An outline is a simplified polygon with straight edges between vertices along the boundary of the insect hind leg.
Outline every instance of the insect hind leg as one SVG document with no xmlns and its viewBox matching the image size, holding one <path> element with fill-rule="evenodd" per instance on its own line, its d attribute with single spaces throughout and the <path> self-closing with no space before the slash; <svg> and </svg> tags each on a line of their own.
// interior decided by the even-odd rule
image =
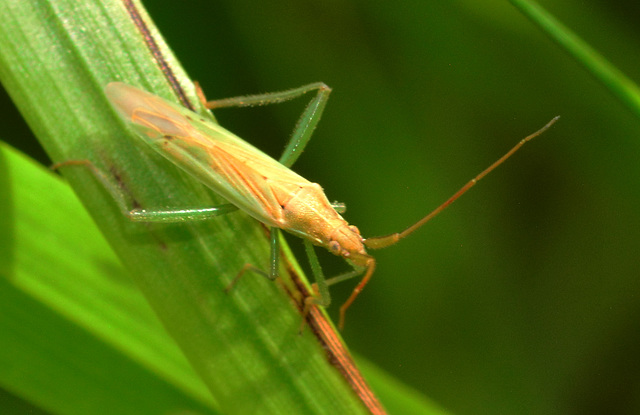
<svg viewBox="0 0 640 415">
<path fill-rule="evenodd" d="M 262 94 L 241 96 L 218 100 L 207 101 L 199 85 L 195 84 L 198 96 L 205 107 L 211 109 L 230 107 L 239 107 L 260 106 L 285 102 L 299 97 L 311 91 L 317 91 L 315 96 L 309 103 L 301 115 L 294 129 L 290 139 L 284 151 L 279 160 L 280 163 L 287 167 L 291 167 L 302 153 L 321 117 L 329 97 L 331 90 L 326 84 L 319 82 L 309 84 L 288 90 Z"/>
</svg>

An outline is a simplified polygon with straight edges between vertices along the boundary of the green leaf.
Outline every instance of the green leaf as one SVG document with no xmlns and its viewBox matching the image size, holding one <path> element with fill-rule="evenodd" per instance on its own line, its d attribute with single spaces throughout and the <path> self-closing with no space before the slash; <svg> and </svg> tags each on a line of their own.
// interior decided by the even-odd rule
<svg viewBox="0 0 640 415">
<path fill-rule="evenodd" d="M 510 2 L 537 25 L 574 58 L 637 116 L 640 116 L 640 89 L 634 82 L 576 34 L 570 30 L 535 2 L 528 0 L 510 0 Z"/>
<path fill-rule="evenodd" d="M 227 215 L 219 220 L 171 225 L 131 223 L 125 219 L 105 190 L 86 169 L 66 167 L 64 174 L 163 324 L 215 398 L 223 413 L 363 413 L 364 407 L 340 373 L 332 364 L 310 328 L 299 335 L 301 316 L 294 300 L 282 284 L 273 284 L 261 278 L 245 278 L 229 296 L 223 290 L 244 263 L 268 264 L 268 244 L 262 227 L 242 213 Z M 220 204 L 220 200 L 207 189 L 138 145 L 113 113 L 101 89 L 108 81 L 122 80 L 168 98 L 195 103 L 192 85 L 144 14 L 132 19 L 133 6 L 140 11 L 138 3 L 108 1 L 78 3 L 61 0 L 46 3 L 17 1 L 0 4 L 0 79 L 54 161 L 87 159 L 114 177 L 138 207 L 199 207 Z M 151 352 L 140 345 L 141 340 L 121 339 L 128 353 L 147 355 Z M 180 386 L 201 401 L 207 402 L 198 383 L 190 379 Z M 174 368 L 163 368 L 172 382 L 183 378 L 185 369 L 178 358 Z M 61 250 L 57 252 L 67 264 L 78 258 L 76 250 Z M 39 204 L 39 213 L 44 219 L 55 218 L 49 204 Z M 63 227 L 83 233 L 83 227 L 65 221 Z M 85 288 L 72 279 L 63 284 L 81 291 Z M 64 309 L 65 300 L 52 300 L 54 309 Z M 126 318 L 123 328 L 141 334 Z M 157 43 L 150 55 L 149 34 Z M 85 325 L 97 329 L 91 315 Z M 93 256 L 93 267 L 106 265 Z M 139 31 L 143 22 L 149 33 Z M 66 410 L 59 401 L 56 411 Z M 73 361 L 73 353 L 65 357 Z"/>
<path fill-rule="evenodd" d="M 203 413 L 215 413 L 213 400 L 180 351 L 170 339 L 70 188 L 55 174 L 0 143 L 0 236 L 4 242 L 0 248 L 0 385 L 33 404 L 52 413 L 81 414 L 101 412 L 129 414 L 162 413 L 167 407 Z"/>
<path fill-rule="evenodd" d="M 6 243 L 0 247 L 0 297 L 0 333 L 0 385 L 37 406 L 56 413 L 158 413 L 167 408 L 211 414 L 216 406 L 205 387 L 158 322 L 141 294 L 134 285 L 69 187 L 56 175 L 0 142 L 0 215 L 0 235 Z M 433 405 L 368 364 L 364 365 L 376 389 L 403 413 L 442 413 Z M 18 404 L 11 402 L 2 410 L 8 410 Z"/>
</svg>

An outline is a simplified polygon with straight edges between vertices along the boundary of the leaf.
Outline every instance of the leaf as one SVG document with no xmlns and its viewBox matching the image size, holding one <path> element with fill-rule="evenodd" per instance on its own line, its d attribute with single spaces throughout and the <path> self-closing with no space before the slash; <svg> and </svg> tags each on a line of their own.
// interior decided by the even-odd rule
<svg viewBox="0 0 640 415">
<path fill-rule="evenodd" d="M 167 330 L 215 398 L 223 413 L 360 413 L 364 408 L 340 373 L 329 361 L 326 352 L 311 329 L 298 334 L 301 319 L 296 301 L 281 284 L 272 284 L 260 278 L 245 278 L 229 296 L 223 290 L 244 263 L 268 264 L 268 244 L 261 226 L 241 213 L 227 215 L 220 220 L 172 225 L 129 223 L 102 187 L 86 169 L 66 167 L 64 172 L 90 214 Z M 140 5 L 127 2 L 92 2 L 54 1 L 47 3 L 14 1 L 1 4 L 0 55 L 0 78 L 32 128 L 54 161 L 88 159 L 113 177 L 139 207 L 212 206 L 221 201 L 203 186 L 138 145 L 107 105 L 102 89 L 108 81 L 123 80 L 170 99 L 195 102 L 192 86 L 145 15 L 131 15 Z M 149 52 L 151 35 L 156 42 L 153 57 Z M 58 254 L 74 258 L 76 253 L 67 250 Z M 51 207 L 45 207 L 39 213 L 46 218 Z M 67 281 L 67 285 L 77 287 L 77 282 Z"/>
<path fill-rule="evenodd" d="M 212 413 L 215 406 L 210 394 L 163 328 L 67 184 L 56 175 L 0 142 L 0 234 L 4 243 L 0 248 L 0 351 L 0 385 L 50 413 L 83 413 L 156 414 L 172 408 L 200 413 Z"/>
<path fill-rule="evenodd" d="M 510 0 L 511 3 L 536 24 L 552 39 L 575 59 L 636 115 L 640 117 L 640 89 L 634 82 L 576 34 L 569 29 L 536 3 L 528 0 Z"/>
</svg>

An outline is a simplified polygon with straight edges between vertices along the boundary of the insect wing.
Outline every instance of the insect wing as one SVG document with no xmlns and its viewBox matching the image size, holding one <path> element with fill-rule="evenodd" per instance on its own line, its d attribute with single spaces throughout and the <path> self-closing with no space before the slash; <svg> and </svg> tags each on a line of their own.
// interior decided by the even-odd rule
<svg viewBox="0 0 640 415">
<path fill-rule="evenodd" d="M 282 208 L 282 201 L 286 199 L 301 187 L 311 183 L 298 175 L 258 149 L 242 140 L 232 133 L 191 111 L 146 92 L 122 83 L 110 83 L 104 90 L 120 115 L 136 130 L 144 141 L 169 160 L 191 174 L 233 204 L 267 225 L 281 227 L 282 223 L 279 214 Z"/>
</svg>

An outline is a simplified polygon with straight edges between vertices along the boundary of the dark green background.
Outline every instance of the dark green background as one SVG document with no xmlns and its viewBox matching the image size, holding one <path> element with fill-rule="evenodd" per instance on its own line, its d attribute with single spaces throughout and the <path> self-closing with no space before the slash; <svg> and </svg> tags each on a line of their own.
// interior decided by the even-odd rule
<svg viewBox="0 0 640 415">
<path fill-rule="evenodd" d="M 322 80 L 335 89 L 313 141 L 294 169 L 324 187 L 330 199 L 348 203 L 346 218 L 368 237 L 400 230 L 436 206 L 521 139 L 558 114 L 563 117 L 552 130 L 535 141 L 420 232 L 395 247 L 375 253 L 380 265 L 370 285 L 350 310 L 344 335 L 351 348 L 456 414 L 639 414 L 640 410 L 640 285 L 638 281 L 640 244 L 640 133 L 640 121 L 506 1 L 286 1 L 144 1 L 145 5 L 192 77 L 199 80 L 210 98 L 273 91 Z M 562 5 L 547 0 L 540 3 L 633 79 L 640 79 L 640 11 L 636 2 L 565 0 Z M 221 123 L 274 156 L 279 154 L 305 102 L 259 109 L 217 111 Z M 41 150 L 29 148 L 33 140 L 5 97 L 4 136 L 18 139 L 15 145 L 38 157 Z M 345 269 L 340 260 L 322 256 L 328 275 Z M 345 299 L 354 284 L 345 283 L 333 290 L 338 304 Z"/>
</svg>

